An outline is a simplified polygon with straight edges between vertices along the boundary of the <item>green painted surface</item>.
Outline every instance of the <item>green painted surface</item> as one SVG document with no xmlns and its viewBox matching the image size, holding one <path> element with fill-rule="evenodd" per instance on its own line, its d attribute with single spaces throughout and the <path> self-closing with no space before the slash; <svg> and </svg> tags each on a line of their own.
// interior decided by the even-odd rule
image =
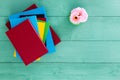
<svg viewBox="0 0 120 80">
<path fill-rule="evenodd" d="M 120 0 L 0 0 L 0 80 L 53 80 L 120 80 Z M 7 30 L 5 26 L 5 22 L 7 21 L 9 15 L 16 13 L 17 13 L 23 10 L 33 3 L 35 3 L 39 6 L 45 6 L 47 13 L 49 21 L 55 30 L 62 40 L 62 42 L 55 48 L 57 49 L 55 54 L 49 54 L 44 56 L 41 61 L 33 63 L 27 67 L 24 66 L 24 65 L 19 59 L 13 58 L 13 54 L 12 54 L 14 49 L 10 42 L 8 40 L 5 34 Z M 68 19 L 69 14 L 72 8 L 79 7 L 77 6 L 83 7 L 86 9 L 89 15 L 89 19 L 86 23 L 75 26 L 70 23 Z"/>
</svg>

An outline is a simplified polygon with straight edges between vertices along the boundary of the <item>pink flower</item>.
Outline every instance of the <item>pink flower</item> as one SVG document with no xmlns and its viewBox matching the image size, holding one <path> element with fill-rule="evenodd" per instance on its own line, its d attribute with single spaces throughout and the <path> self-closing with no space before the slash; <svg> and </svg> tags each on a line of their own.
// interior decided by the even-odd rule
<svg viewBox="0 0 120 80">
<path fill-rule="evenodd" d="M 86 22 L 88 18 L 88 15 L 85 9 L 83 8 L 77 7 L 79 8 L 76 8 L 71 11 L 70 20 L 73 24 L 80 24 L 82 22 Z"/>
</svg>

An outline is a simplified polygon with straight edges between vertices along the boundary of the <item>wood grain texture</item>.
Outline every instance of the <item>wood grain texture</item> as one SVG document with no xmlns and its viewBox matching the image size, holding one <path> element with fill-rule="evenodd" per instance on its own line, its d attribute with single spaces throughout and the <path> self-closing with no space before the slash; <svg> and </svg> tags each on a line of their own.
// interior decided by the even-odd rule
<svg viewBox="0 0 120 80">
<path fill-rule="evenodd" d="M 23 1 L 19 0 L 10 0 L 12 1 L 3 0 L 5 1 L 1 0 L 0 5 L 0 11 L 3 11 L 0 14 L 0 16 L 8 16 L 14 13 L 17 13 L 23 10 L 31 4 L 35 3 L 39 6 L 44 6 L 46 7 L 47 15 L 50 16 L 69 16 L 69 14 L 71 10 L 72 9 L 79 6 L 85 8 L 89 14 L 89 16 L 120 16 L 119 4 L 120 2 L 119 0 L 113 0 L 115 1 L 111 0 L 88 0 L 90 1 L 86 0 L 70 0 L 72 1 L 66 0 L 58 0 L 60 1 L 56 0 L 21 0 Z"/>
<path fill-rule="evenodd" d="M 39 62 L 120 62 L 120 58 L 119 54 L 120 50 L 119 47 L 120 49 L 120 42 L 106 41 L 105 42 L 103 41 L 99 42 L 101 41 L 63 41 L 57 46 L 56 47 L 56 52 L 52 54 L 48 54 L 42 57 L 41 61 Z M 13 55 L 14 48 L 13 47 L 9 41 L 0 41 L 0 51 L 1 57 L 2 57 L 4 58 L 0 58 L 0 62 L 21 62 L 20 60 L 12 57 Z"/>
<path fill-rule="evenodd" d="M 72 25 L 69 21 L 68 18 L 69 17 L 48 17 L 49 21 L 55 30 L 62 40 L 120 40 L 119 33 L 120 35 L 120 17 L 89 17 L 88 22 L 84 23 L 85 24 L 81 24 L 77 26 Z M 5 23 L 7 19 L 7 17 L 1 17 L 0 20 L 1 23 L 0 24 L 1 25 L 0 30 L 0 37 L 3 37 L 1 38 L 0 39 L 1 40 L 8 40 L 5 34 L 5 31 L 7 31 L 7 28 L 5 27 Z"/>
<path fill-rule="evenodd" d="M 120 12 L 119 7 L 120 1 L 118 0 L 113 0 L 115 1 L 111 0 L 88 0 L 90 1 L 86 0 L 73 0 L 69 1 L 69 0 L 64 1 L 66 0 L 62 0 L 56 1 L 58 0 L 51 0 L 53 1 L 49 0 L 40 0 L 42 1 L 38 1 L 37 4 L 40 6 L 45 5 L 45 8 L 46 6 L 48 16 L 69 16 L 70 11 L 74 8 L 79 6 L 85 8 L 87 11 L 90 17 L 91 16 L 120 16 Z"/>
<path fill-rule="evenodd" d="M 119 69 L 120 65 L 120 64 L 88 64 L 72 63 L 52 63 L 52 66 L 51 63 L 34 63 L 31 65 L 27 67 L 24 66 L 23 63 L 2 63 L 1 65 L 0 63 L 0 68 L 2 68 L 2 71 L 0 71 L 0 78 L 3 80 L 8 80 L 9 77 L 9 80 L 22 80 L 20 79 L 25 80 L 57 80 L 55 79 L 60 80 L 119 80 L 120 78 L 120 67 Z M 8 67 L 9 65 L 9 69 Z"/>
<path fill-rule="evenodd" d="M 0 0 L 0 54 L 0 79 L 3 80 L 57 80 L 119 80 L 120 78 L 120 35 L 119 37 L 120 31 L 120 0 L 66 0 L 9 0 L 11 1 L 5 0 Z M 5 23 L 10 15 L 13 14 L 20 12 L 29 6 L 34 3 L 35 3 L 39 6 L 45 6 L 47 13 L 47 14 L 49 21 L 55 30 L 62 40 L 62 42 L 57 46 L 56 47 L 56 52 L 53 54 L 49 54 L 44 56 L 39 62 L 35 62 L 27 67 L 24 66 L 24 65 L 19 59 L 13 58 L 13 54 L 12 54 L 14 49 L 10 42 L 6 36 L 5 33 L 8 29 L 5 27 Z M 89 15 L 89 19 L 86 23 L 75 26 L 70 23 L 68 17 L 72 9 L 79 6 L 82 7 L 86 9 Z"/>
<path fill-rule="evenodd" d="M 1 0 L 0 3 L 0 12 L 1 10 L 0 16 L 9 16 L 15 13 L 21 12 L 22 11 L 30 5 L 34 3 L 37 3 L 35 2 L 39 0 L 21 0 L 23 1 L 19 0 L 10 0 L 12 1 L 5 0 Z"/>
</svg>

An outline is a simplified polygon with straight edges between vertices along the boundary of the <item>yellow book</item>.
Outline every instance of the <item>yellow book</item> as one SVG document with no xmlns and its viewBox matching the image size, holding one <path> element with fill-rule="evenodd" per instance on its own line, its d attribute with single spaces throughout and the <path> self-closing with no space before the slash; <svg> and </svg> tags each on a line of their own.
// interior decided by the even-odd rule
<svg viewBox="0 0 120 80">
<path fill-rule="evenodd" d="M 13 56 L 16 57 L 16 51 L 14 50 Z"/>
<path fill-rule="evenodd" d="M 41 39 L 43 42 L 44 36 L 45 24 L 45 22 L 37 22 L 38 24 L 38 31 Z"/>
<path fill-rule="evenodd" d="M 13 56 L 16 57 L 16 50 L 14 50 Z M 42 58 L 38 58 L 38 59 L 35 60 L 38 61 Z"/>
</svg>

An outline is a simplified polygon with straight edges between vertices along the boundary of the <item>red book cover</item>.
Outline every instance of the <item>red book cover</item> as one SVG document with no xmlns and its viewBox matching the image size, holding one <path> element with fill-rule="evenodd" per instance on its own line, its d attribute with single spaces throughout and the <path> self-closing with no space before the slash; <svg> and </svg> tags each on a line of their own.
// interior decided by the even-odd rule
<svg viewBox="0 0 120 80">
<path fill-rule="evenodd" d="M 31 6 L 24 10 L 25 11 L 26 11 L 37 8 L 37 5 L 36 4 L 32 4 Z"/>
<path fill-rule="evenodd" d="M 38 35 L 35 31 L 32 25 L 29 20 L 25 20 L 25 21 L 18 25 L 14 28 L 13 28 L 6 32 L 7 35 L 9 39 L 15 48 L 18 52 L 23 61 L 25 65 L 27 65 L 31 63 L 40 57 L 46 54 L 48 51 L 44 44 L 41 40 Z"/>
<path fill-rule="evenodd" d="M 54 45 L 56 45 L 60 43 L 61 41 L 61 40 L 56 33 L 50 25 L 50 29 L 54 43 Z"/>
</svg>

